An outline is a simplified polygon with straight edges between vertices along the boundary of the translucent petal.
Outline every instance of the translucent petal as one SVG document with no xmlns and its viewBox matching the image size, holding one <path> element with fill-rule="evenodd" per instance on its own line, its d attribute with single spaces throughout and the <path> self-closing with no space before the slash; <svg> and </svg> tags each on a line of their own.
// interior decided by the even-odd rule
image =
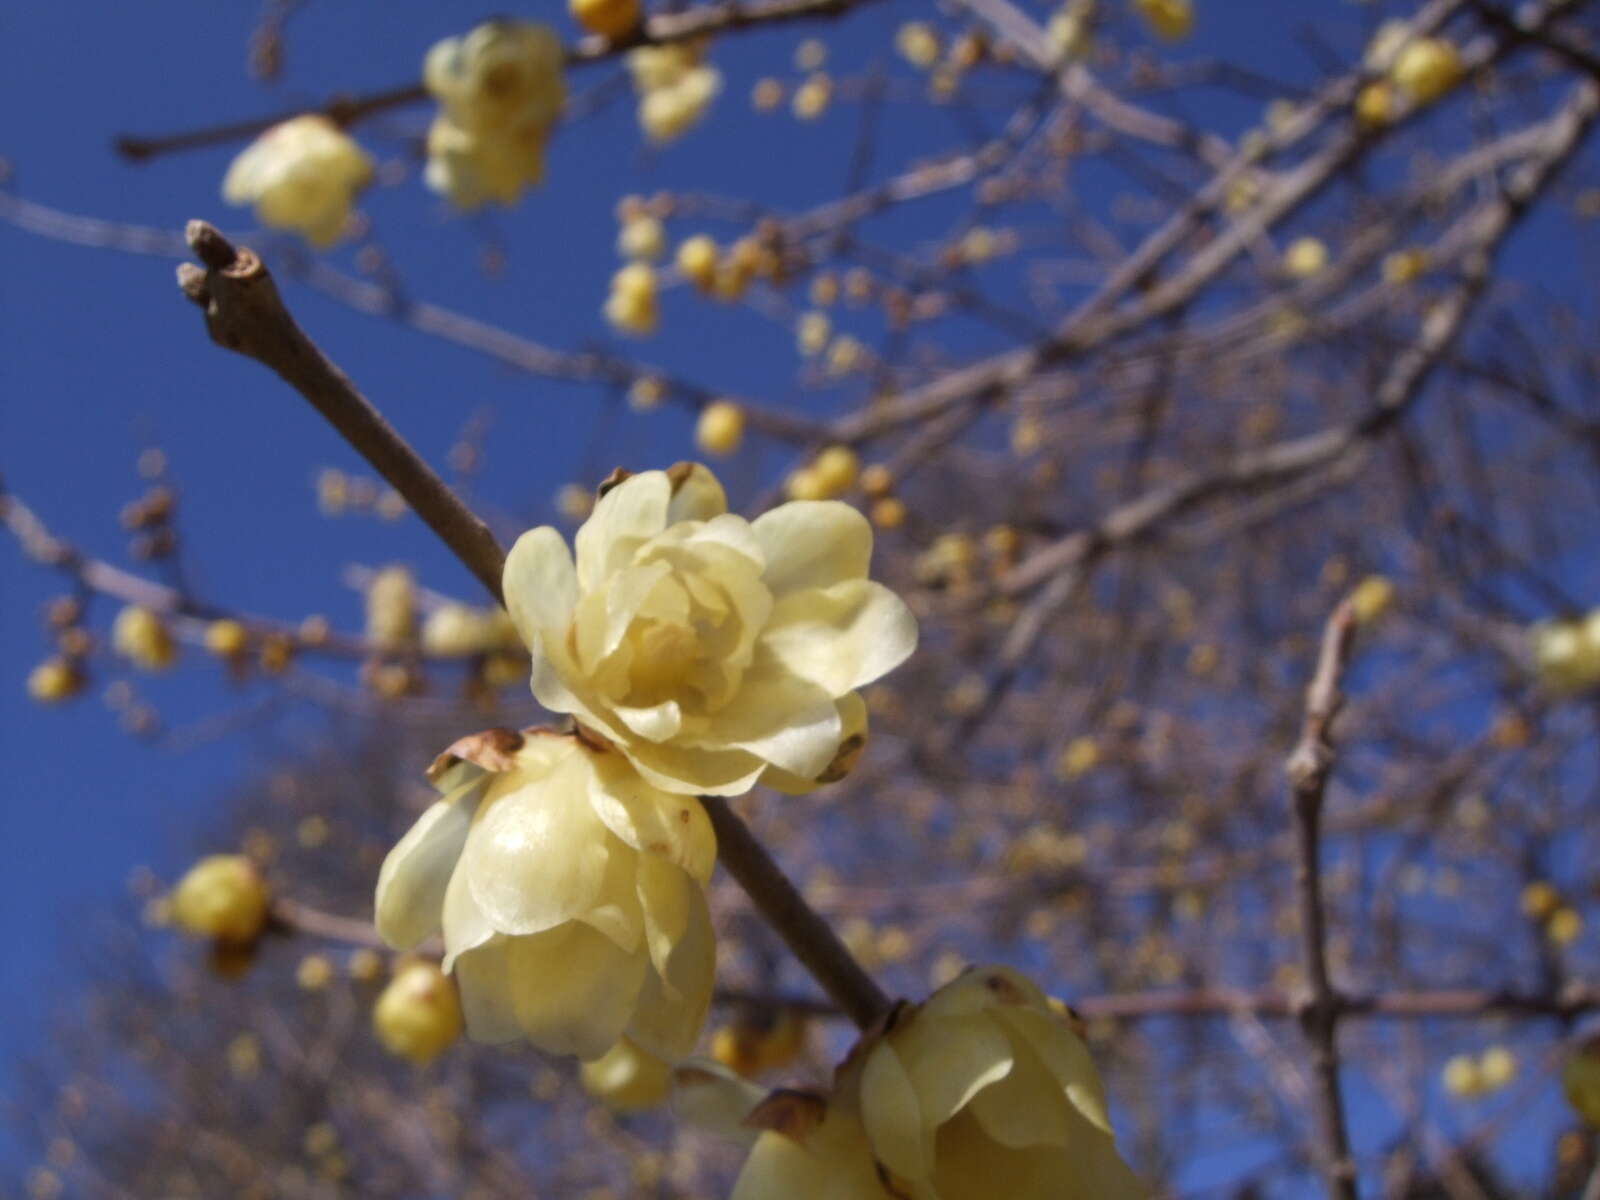
<svg viewBox="0 0 1600 1200">
<path fill-rule="evenodd" d="M 646 781 L 664 790 L 684 794 L 739 795 L 749 790 L 766 766 L 765 761 L 741 749 L 721 749 L 679 745 L 672 743 L 642 743 L 629 746 L 629 757 Z"/>
<path fill-rule="evenodd" d="M 583 592 L 597 590 L 611 574 L 629 563 L 642 543 L 662 532 L 665 527 L 671 488 L 667 475 L 659 470 L 635 475 L 621 482 L 599 499 L 593 512 L 576 534 L 577 579 Z"/>
<path fill-rule="evenodd" d="M 465 874 L 458 870 L 451 875 L 445 894 L 443 906 L 442 926 L 446 952 L 442 964 L 444 971 L 451 971 L 457 958 L 484 945 L 499 936 L 494 926 L 472 897 Z"/>
<path fill-rule="evenodd" d="M 1088 1133 L 1104 1139 L 1104 1132 L 1092 1127 L 1086 1118 L 1070 1105 L 1054 1078 L 1035 1054 L 1019 1045 L 1012 1071 L 1003 1079 L 975 1094 L 968 1107 L 989 1136 L 1000 1145 L 1016 1148 L 1039 1146 L 1067 1147 L 1070 1140 L 1082 1141 Z"/>
<path fill-rule="evenodd" d="M 918 1095 L 910 1077 L 892 1045 L 884 1040 L 868 1054 L 861 1076 L 860 1099 L 862 1119 L 874 1156 L 896 1174 L 914 1182 L 930 1179 L 933 1171 L 933 1127 L 925 1122 Z"/>
<path fill-rule="evenodd" d="M 836 584 L 826 589 L 791 593 L 779 599 L 760 642 L 795 674 L 821 686 L 832 696 L 840 696 L 891 671 L 911 654 L 917 643 L 917 622 L 902 600 L 886 587 L 864 579 Z"/>
<path fill-rule="evenodd" d="M 987 1013 L 942 1020 L 929 1020 L 920 1012 L 891 1035 L 891 1041 L 915 1089 L 926 1124 L 935 1128 L 968 1104 L 978 1092 L 1008 1076 L 1015 1060 L 1009 1040 Z"/>
<path fill-rule="evenodd" d="M 672 1112 L 680 1122 L 730 1141 L 751 1146 L 759 1133 L 744 1123 L 747 1116 L 767 1096 L 765 1089 L 739 1075 L 721 1063 L 710 1059 L 693 1058 L 680 1063 L 674 1070 L 671 1103 Z"/>
<path fill-rule="evenodd" d="M 429 807 L 387 855 L 380 870 L 375 896 L 375 924 L 385 942 L 398 949 L 408 949 L 440 931 L 445 891 L 467 837 L 483 789 L 481 777 Z"/>
<path fill-rule="evenodd" d="M 618 755 L 595 755 L 590 785 L 590 802 L 601 821 L 626 845 L 681 868 L 703 883 L 710 878 L 716 855 L 716 838 L 703 808 L 694 797 L 665 792 L 648 784 Z"/>
<path fill-rule="evenodd" d="M 502 582 L 507 609 L 524 642 L 537 655 L 541 636 L 560 638 L 569 624 L 578 593 L 572 557 L 561 535 L 553 527 L 541 526 L 519 536 L 507 557 Z"/>
<path fill-rule="evenodd" d="M 789 794 L 805 794 L 845 777 L 860 753 L 867 735 L 867 709 L 859 693 L 853 691 L 835 700 L 835 706 L 840 718 L 841 730 L 839 751 L 820 776 L 808 778 L 770 766 L 761 776 L 761 784 Z"/>
<path fill-rule="evenodd" d="M 689 464 L 688 473 L 676 483 L 668 509 L 667 520 L 669 524 L 691 520 L 709 520 L 728 511 L 725 492 L 713 473 L 701 463 Z M 677 476 L 682 464 L 670 474 Z"/>
<path fill-rule="evenodd" d="M 632 853 L 613 838 L 590 806 L 586 765 L 575 756 L 546 776 L 515 781 L 510 792 L 497 796 L 493 792 L 466 840 L 458 869 L 465 877 L 474 900 L 499 933 L 531 934 L 550 929 L 592 908 L 598 901 L 612 852 Z"/>
<path fill-rule="evenodd" d="M 460 955 L 450 968 L 457 979 L 467 1036 L 476 1042 L 502 1044 L 519 1040 L 524 1036 L 516 1015 L 509 954 L 510 939 L 499 936 Z"/>
<path fill-rule="evenodd" d="M 641 871 L 640 894 L 650 931 L 651 954 L 657 965 L 646 977 L 640 992 L 639 1007 L 629 1028 L 630 1036 L 656 1053 L 672 1059 L 688 1054 L 700 1036 L 711 1001 L 715 972 L 715 936 L 705 895 L 701 887 L 676 868 L 661 864 L 655 871 Z M 669 941 L 664 932 L 666 921 L 682 922 L 677 935 Z M 662 883 L 668 871 L 677 878 L 674 884 Z M 661 950 L 666 949 L 664 972 L 659 964 Z"/>
<path fill-rule="evenodd" d="M 840 501 L 793 501 L 763 514 L 750 527 L 766 553 L 765 584 L 779 598 L 793 591 L 827 587 L 845 580 L 861 579 L 866 576 L 872 549 L 871 525 L 859 511 Z"/>
<path fill-rule="evenodd" d="M 599 1057 L 620 1038 L 636 1008 L 648 964 L 645 954 L 624 952 L 615 942 L 587 925 L 576 923 L 541 934 L 509 940 L 509 961 L 518 1023 L 531 1043 L 552 1054 L 573 1054 L 585 1060 Z"/>
<path fill-rule="evenodd" d="M 634 733 L 650 742 L 663 742 L 678 735 L 683 727 L 683 715 L 679 704 L 672 699 L 654 705 L 643 707 L 633 707 L 622 705 L 613 706 L 612 711 L 619 721 Z"/>
<path fill-rule="evenodd" d="M 994 1016 L 1030 1047 L 1046 1065 L 1069 1100 L 1091 1123 L 1108 1133 L 1112 1131 L 1103 1082 L 1084 1042 L 1051 1014 L 1017 1007 L 995 1009 Z"/>
<path fill-rule="evenodd" d="M 757 1140 L 735 1185 L 731 1200 L 841 1200 L 886 1200 L 888 1194 L 879 1181 L 869 1149 L 857 1123 L 837 1109 L 831 1109 L 821 1125 L 811 1132 L 804 1145 L 777 1132 L 764 1132 Z M 999 1197 L 1004 1193 L 983 1193 Z"/>
</svg>

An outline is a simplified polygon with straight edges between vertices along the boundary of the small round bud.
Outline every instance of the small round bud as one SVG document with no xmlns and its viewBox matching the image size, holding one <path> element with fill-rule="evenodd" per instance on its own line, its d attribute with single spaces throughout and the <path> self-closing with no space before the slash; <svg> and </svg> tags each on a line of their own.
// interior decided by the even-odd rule
<svg viewBox="0 0 1600 1200">
<path fill-rule="evenodd" d="M 902 24 L 897 31 L 895 41 L 896 51 L 912 66 L 922 69 L 929 69 L 940 59 L 941 47 L 939 36 L 932 26 L 925 22 L 917 21 Z"/>
<path fill-rule="evenodd" d="M 1100 763 L 1100 753 L 1098 745 L 1092 737 L 1080 736 L 1073 739 L 1062 752 L 1057 761 L 1054 772 L 1058 780 L 1069 781 L 1078 778 L 1094 769 Z"/>
<path fill-rule="evenodd" d="M 907 515 L 905 503 L 896 497 L 888 496 L 876 500 L 872 506 L 870 516 L 874 525 L 884 529 L 893 529 L 901 527 L 904 523 Z"/>
<path fill-rule="evenodd" d="M 218 657 L 232 659 L 243 653 L 248 644 L 248 634 L 244 626 L 236 620 L 224 618 L 213 622 L 207 627 L 204 636 L 204 645 L 208 652 Z"/>
<path fill-rule="evenodd" d="M 676 266 L 684 277 L 703 290 L 709 290 L 715 277 L 719 259 L 719 253 L 715 241 L 707 235 L 694 235 L 681 243 L 675 257 Z"/>
<path fill-rule="evenodd" d="M 827 314 L 820 312 L 808 312 L 801 315 L 796 327 L 796 341 L 799 352 L 808 357 L 820 354 L 827 344 L 831 331 L 831 322 Z"/>
<path fill-rule="evenodd" d="M 1447 1060 L 1443 1068 L 1441 1077 L 1444 1088 L 1451 1095 L 1459 1099 L 1474 1098 L 1484 1093 L 1485 1087 L 1479 1063 L 1469 1055 L 1456 1055 Z"/>
<path fill-rule="evenodd" d="M 1382 617 L 1393 604 L 1395 589 L 1393 583 L 1387 577 L 1375 574 L 1364 577 L 1351 594 L 1351 604 L 1356 620 L 1363 625 L 1370 624 Z"/>
<path fill-rule="evenodd" d="M 628 389 L 627 399 L 628 405 L 633 411 L 642 413 L 652 411 L 660 407 L 665 398 L 666 386 L 660 379 L 649 376 L 643 376 L 634 380 Z"/>
<path fill-rule="evenodd" d="M 1165 41 L 1178 41 L 1187 38 L 1193 30 L 1194 14 L 1191 0 L 1134 0 L 1135 6 L 1153 33 Z"/>
<path fill-rule="evenodd" d="M 412 961 L 399 969 L 377 1000 L 373 1010 L 373 1026 L 378 1039 L 390 1053 L 421 1065 L 431 1061 L 458 1038 L 462 1030 L 462 1014 L 455 986 L 436 964 L 428 961 Z"/>
<path fill-rule="evenodd" d="M 1412 282 L 1419 278 L 1428 270 L 1428 251 L 1418 248 L 1394 252 L 1386 256 L 1382 265 L 1382 275 L 1385 282 L 1398 287 Z"/>
<path fill-rule="evenodd" d="M 785 493 L 789 500 L 820 500 L 830 498 L 830 494 L 827 490 L 823 481 L 814 468 L 808 466 L 797 470 L 790 474 L 785 483 Z"/>
<path fill-rule="evenodd" d="M 615 1112 L 628 1113 L 646 1110 L 663 1103 L 671 1088 L 671 1067 L 667 1062 L 648 1053 L 624 1037 L 600 1058 L 580 1064 L 579 1075 L 584 1090 Z"/>
<path fill-rule="evenodd" d="M 177 656 L 177 647 L 162 619 L 150 609 L 136 605 L 131 605 L 120 611 L 112 627 L 112 643 L 115 651 L 141 668 L 151 671 L 164 670 L 174 662 Z"/>
<path fill-rule="evenodd" d="M 641 13 L 639 0 L 569 0 L 569 11 L 576 22 L 587 31 L 609 39 L 615 39 L 630 32 L 638 25 Z"/>
<path fill-rule="evenodd" d="M 373 982 L 382 976 L 384 968 L 384 958 L 374 949 L 363 947 L 355 950 L 350 954 L 346 967 L 349 977 L 358 982 Z"/>
<path fill-rule="evenodd" d="M 621 256 L 634 261 L 649 262 L 657 261 L 664 255 L 666 247 L 665 230 L 660 220 L 653 216 L 645 215 L 624 224 L 618 235 L 617 248 Z"/>
<path fill-rule="evenodd" d="M 832 80 L 826 73 L 817 72 L 806 79 L 796 90 L 791 102 L 791 110 L 796 118 L 802 120 L 812 120 L 822 115 L 826 110 L 832 98 Z"/>
<path fill-rule="evenodd" d="M 1283 263 L 1286 273 L 1294 278 L 1305 279 L 1316 275 L 1325 269 L 1330 258 L 1326 245 L 1319 239 L 1312 237 L 1301 237 L 1292 242 L 1285 253 Z"/>
<path fill-rule="evenodd" d="M 1515 1054 L 1505 1046 L 1496 1045 L 1488 1048 L 1479 1056 L 1478 1065 L 1480 1077 L 1485 1090 L 1494 1091 L 1504 1087 L 1514 1080 L 1517 1073 L 1518 1065 Z"/>
<path fill-rule="evenodd" d="M 1354 108 L 1356 118 L 1359 123 L 1370 128 L 1384 127 L 1393 119 L 1395 107 L 1394 88 L 1386 81 L 1378 81 L 1364 86 L 1357 96 Z"/>
<path fill-rule="evenodd" d="M 81 671 L 70 661 L 64 658 L 55 657 L 40 663 L 32 669 L 27 680 L 27 689 L 30 697 L 41 704 L 53 704 L 62 702 L 81 692 L 85 681 Z"/>
<path fill-rule="evenodd" d="M 657 327 L 659 316 L 655 273 L 650 266 L 641 262 L 632 262 L 617 272 L 612 280 L 611 291 L 604 307 L 605 316 L 619 331 L 635 336 L 643 336 L 653 333 Z"/>
<path fill-rule="evenodd" d="M 1427 104 L 1439 98 L 1455 87 L 1462 77 L 1464 69 L 1459 53 L 1453 43 L 1444 38 L 1423 38 L 1410 43 L 1401 51 L 1390 72 L 1391 80 L 1418 104 Z"/>
<path fill-rule="evenodd" d="M 1583 931 L 1583 918 L 1575 909 L 1563 905 L 1549 916 L 1546 926 L 1546 934 L 1550 941 L 1559 946 L 1569 946 L 1580 937 Z"/>
<path fill-rule="evenodd" d="M 414 639 L 416 631 L 416 591 L 414 579 L 408 569 L 395 566 L 378 571 L 369 582 L 366 595 L 366 621 L 368 638 L 379 647 L 392 650 L 404 648 Z"/>
<path fill-rule="evenodd" d="M 257 937 L 266 923 L 269 909 L 269 893 L 257 867 L 247 856 L 235 854 L 220 854 L 201 858 L 181 879 L 171 896 L 171 917 L 176 926 L 193 935 L 234 943 L 249 943 Z"/>
<path fill-rule="evenodd" d="M 842 445 L 833 445 L 818 454 L 811 467 L 818 477 L 827 496 L 837 496 L 850 489 L 855 483 L 859 473 L 859 457 L 852 448 Z"/>
<path fill-rule="evenodd" d="M 698 420 L 695 435 L 696 444 L 703 453 L 721 457 L 734 454 L 739 448 L 743 438 L 745 419 L 743 409 L 732 401 L 720 400 L 707 405 L 702 411 Z"/>
<path fill-rule="evenodd" d="M 784 85 L 777 79 L 768 77 L 759 80 L 752 89 L 751 101 L 754 109 L 759 112 L 772 112 L 782 104 L 784 97 Z"/>
<path fill-rule="evenodd" d="M 1521 911 L 1532 920 L 1545 920 L 1560 906 L 1560 895 L 1550 883 L 1543 881 L 1534 881 L 1525 886 L 1521 894 L 1520 901 Z"/>
<path fill-rule="evenodd" d="M 893 486 L 894 480 L 892 472 L 885 464 L 875 463 L 867 466 L 861 471 L 860 484 L 862 490 L 867 496 L 880 497 L 888 494 Z"/>
<path fill-rule="evenodd" d="M 324 990 L 332 981 L 335 973 L 333 965 L 326 956 L 319 954 L 312 954 L 303 957 L 296 969 L 296 983 L 303 990 L 313 992 Z"/>
</svg>

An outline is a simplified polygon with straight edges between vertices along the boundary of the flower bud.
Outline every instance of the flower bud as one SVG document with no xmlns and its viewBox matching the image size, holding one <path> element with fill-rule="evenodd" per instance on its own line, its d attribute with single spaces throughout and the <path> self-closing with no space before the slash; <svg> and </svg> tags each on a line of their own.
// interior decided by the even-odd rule
<svg viewBox="0 0 1600 1200">
<path fill-rule="evenodd" d="M 411 961 L 400 968 L 376 1001 L 373 1011 L 373 1026 L 378 1039 L 390 1053 L 421 1065 L 427 1064 L 459 1037 L 463 1027 L 461 1007 L 454 984 L 434 962 Z"/>
<path fill-rule="evenodd" d="M 111 639 L 115 651 L 146 671 L 163 671 L 174 662 L 177 656 L 177 647 L 161 617 L 149 609 L 135 604 L 121 610 L 113 624 Z"/>
<path fill-rule="evenodd" d="M 587 31 L 609 39 L 615 39 L 630 32 L 639 24 L 641 12 L 639 0 L 569 0 L 569 10 L 575 21 Z"/>
<path fill-rule="evenodd" d="M 610 294 L 605 305 L 605 316 L 619 331 L 636 336 L 644 336 L 654 332 L 659 321 L 655 273 L 649 265 L 641 262 L 632 262 L 618 271 L 613 277 Z"/>
<path fill-rule="evenodd" d="M 676 265 L 684 277 L 703 290 L 708 290 L 712 285 L 716 272 L 719 256 L 715 241 L 706 234 L 691 236 L 679 246 L 676 256 Z"/>
<path fill-rule="evenodd" d="M 206 628 L 204 639 L 205 649 L 215 656 L 227 659 L 235 658 L 244 652 L 248 644 L 248 632 L 239 621 L 224 618 L 213 622 Z"/>
<path fill-rule="evenodd" d="M 672 1068 L 664 1059 L 648 1053 L 624 1036 L 601 1057 L 581 1064 L 579 1074 L 583 1089 L 611 1110 L 621 1113 L 633 1113 L 658 1106 L 665 1100 L 671 1088 Z"/>
<path fill-rule="evenodd" d="M 1391 79 L 1418 104 L 1427 104 L 1439 98 L 1455 87 L 1460 80 L 1464 69 L 1459 53 L 1453 43 L 1444 38 L 1425 38 L 1413 41 L 1401 50 L 1390 71 Z"/>
<path fill-rule="evenodd" d="M 368 585 L 366 596 L 366 625 L 368 638 L 381 649 L 398 650 L 408 645 L 415 636 L 416 616 L 416 592 L 414 580 L 408 569 L 396 566 L 385 568 L 375 573 Z"/>
<path fill-rule="evenodd" d="M 1286 273 L 1296 279 L 1311 278 L 1326 268 L 1329 258 L 1327 247 L 1321 240 L 1313 237 L 1300 237 L 1290 244 L 1284 256 L 1283 263 Z"/>
<path fill-rule="evenodd" d="M 733 402 L 723 400 L 708 404 L 702 411 L 696 426 L 695 437 L 696 445 L 706 454 L 722 457 L 732 455 L 739 449 L 744 433 L 745 417 L 742 408 Z"/>
<path fill-rule="evenodd" d="M 1153 33 L 1165 41 L 1181 41 L 1193 32 L 1194 14 L 1191 0 L 1134 0 L 1135 6 Z"/>
<path fill-rule="evenodd" d="M 269 891 L 255 864 L 245 855 L 209 855 L 198 861 L 183 877 L 171 895 L 170 913 L 173 923 L 190 934 L 233 943 L 249 943 L 257 937 L 265 925 L 269 910 Z"/>
<path fill-rule="evenodd" d="M 55 704 L 66 700 L 82 691 L 85 677 L 72 661 L 59 657 L 53 657 L 40 663 L 32 669 L 27 680 L 27 689 L 31 698 L 42 704 Z"/>
</svg>

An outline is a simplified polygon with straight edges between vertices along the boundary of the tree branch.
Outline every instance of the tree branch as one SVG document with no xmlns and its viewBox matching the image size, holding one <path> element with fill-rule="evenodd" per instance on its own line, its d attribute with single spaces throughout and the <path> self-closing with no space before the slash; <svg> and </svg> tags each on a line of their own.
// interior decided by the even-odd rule
<svg viewBox="0 0 1600 1200">
<path fill-rule="evenodd" d="M 262 261 L 247 248 L 235 249 L 213 226 L 199 220 L 189 222 L 185 236 L 206 269 L 185 263 L 177 272 L 183 293 L 205 309 L 208 331 L 215 342 L 269 366 L 300 393 L 392 484 L 499 602 L 503 602 L 501 579 L 505 554 L 484 525 L 293 321 Z M 717 835 L 719 860 L 836 1003 L 863 1027 L 886 1008 L 889 1002 L 826 923 L 807 903 L 724 799 L 702 799 Z"/>
<path fill-rule="evenodd" d="M 1352 651 L 1356 621 L 1354 607 L 1348 598 L 1338 606 L 1326 627 L 1315 674 L 1309 688 L 1303 732 L 1287 763 L 1297 834 L 1296 884 L 1299 899 L 1304 967 L 1310 989 L 1310 1001 L 1300 1013 L 1301 1023 L 1311 1043 L 1329 1196 L 1336 1200 L 1356 1200 L 1356 1174 L 1340 1092 L 1337 1029 L 1341 1002 L 1330 981 L 1326 953 L 1326 917 L 1320 871 L 1321 822 L 1325 793 L 1334 762 L 1330 727 L 1344 700 L 1339 683 Z"/>
</svg>

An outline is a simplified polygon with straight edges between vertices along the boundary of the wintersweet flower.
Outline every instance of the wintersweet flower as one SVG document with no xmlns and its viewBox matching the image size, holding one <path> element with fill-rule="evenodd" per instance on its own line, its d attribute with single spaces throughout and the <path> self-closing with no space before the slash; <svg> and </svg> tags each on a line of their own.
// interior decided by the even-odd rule
<svg viewBox="0 0 1600 1200">
<path fill-rule="evenodd" d="M 281 123 L 267 130 L 233 160 L 221 185 L 223 197 L 230 205 L 254 205 L 257 218 L 268 227 L 295 230 L 320 249 L 336 243 L 346 230 L 356 195 L 372 180 L 373 161 L 360 146 L 327 117 L 309 113 Z"/>
<path fill-rule="evenodd" d="M 443 794 L 391 851 L 381 870 L 376 893 L 376 924 L 385 942 L 402 949 L 443 932 L 445 970 L 455 974 L 469 1038 L 494 1044 L 525 1040 L 549 1052 L 598 1059 L 625 1034 L 652 1053 L 675 1059 L 693 1047 L 709 1006 L 714 966 L 714 938 L 703 888 L 713 869 L 716 847 L 709 820 L 696 799 L 662 792 L 638 778 L 621 755 L 548 730 L 492 730 L 460 740 L 436 761 L 429 774 Z"/>
<path fill-rule="evenodd" d="M 425 182 L 461 209 L 473 210 L 489 202 L 513 205 L 526 188 L 543 180 L 545 147 L 565 104 L 564 53 L 560 38 L 549 26 L 531 22 L 492 20 L 461 36 L 442 40 L 430 49 L 424 63 L 424 85 L 440 101 L 440 111 L 429 131 Z"/>
<path fill-rule="evenodd" d="M 818 1099 L 780 1092 L 749 1114 L 745 1124 L 763 1128 L 739 1177 L 733 1200 L 825 1195 L 841 1200 L 990 1200 L 1134 1200 L 1149 1194 L 1118 1154 L 1100 1079 L 1082 1040 L 1036 986 L 1008 968 L 990 967 L 964 973 L 919 1006 L 903 1005 L 892 1012 L 880 1029 L 868 1033 L 837 1072 L 832 1096 Z"/>
<path fill-rule="evenodd" d="M 888 673 L 913 651 L 917 635 L 915 618 L 894 592 L 868 579 L 872 529 L 860 512 L 837 501 L 789 502 L 749 522 L 728 512 L 723 489 L 708 468 L 682 463 L 670 471 L 651 471 L 625 478 L 605 492 L 575 538 L 576 560 L 559 533 L 548 525 L 523 534 L 509 555 L 503 580 L 507 606 L 533 656 L 532 691 L 545 708 L 573 715 L 585 729 L 608 740 L 654 786 L 675 793 L 737 795 L 759 782 L 799 792 L 843 776 L 864 742 L 866 713 L 856 689 Z"/>
<path fill-rule="evenodd" d="M 639 100 L 638 116 L 642 129 L 652 142 L 663 144 L 676 140 L 701 120 L 721 87 L 721 74 L 717 69 L 703 62 L 706 47 L 703 41 L 637 47 L 628 54 L 628 65 Z"/>
</svg>

